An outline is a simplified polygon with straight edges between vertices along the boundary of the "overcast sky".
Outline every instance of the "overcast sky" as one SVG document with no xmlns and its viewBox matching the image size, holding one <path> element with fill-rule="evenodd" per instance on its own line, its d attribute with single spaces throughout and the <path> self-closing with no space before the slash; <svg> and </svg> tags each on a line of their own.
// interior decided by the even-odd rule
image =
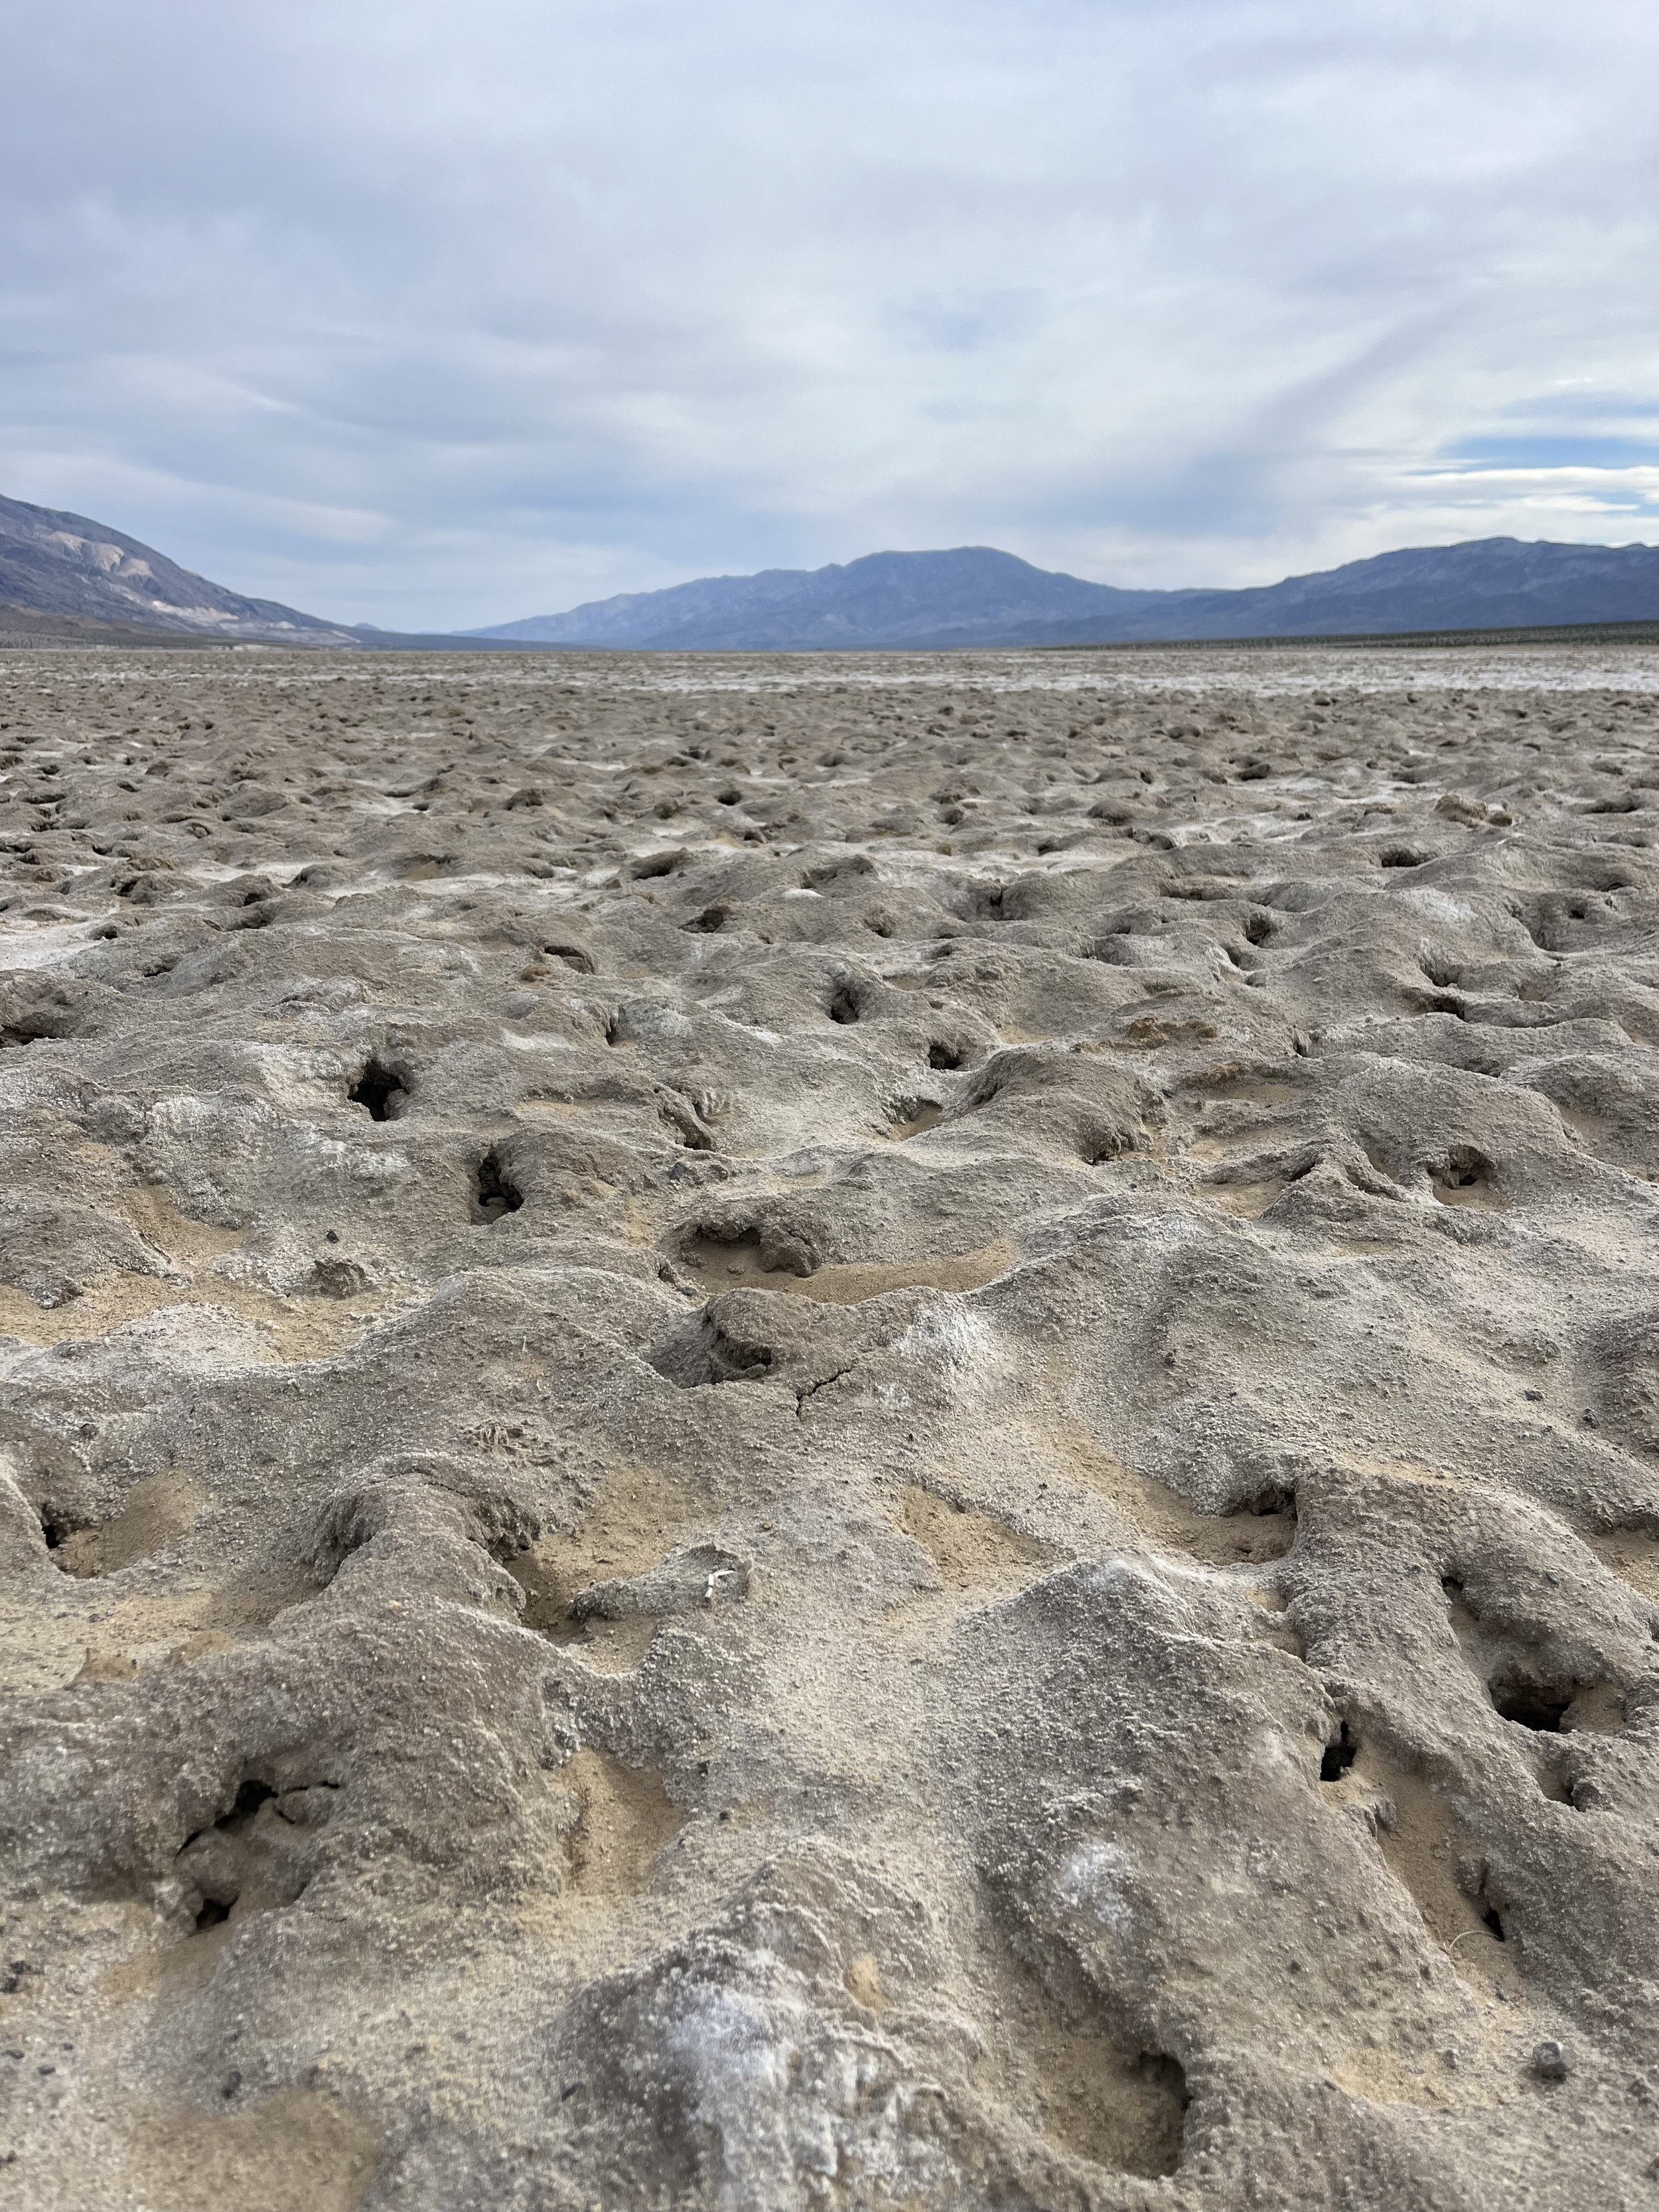
<svg viewBox="0 0 1659 2212">
<path fill-rule="evenodd" d="M 113 523 L 221 581 L 341 618 L 419 628 L 501 622 L 700 574 L 822 563 L 884 548 L 989 544 L 1101 581 L 1144 585 L 1256 583 L 1401 545 L 1501 533 L 1619 543 L 1659 539 L 1659 7 L 1641 0 L 8 0 L 0 168 L 0 491 Z"/>
</svg>

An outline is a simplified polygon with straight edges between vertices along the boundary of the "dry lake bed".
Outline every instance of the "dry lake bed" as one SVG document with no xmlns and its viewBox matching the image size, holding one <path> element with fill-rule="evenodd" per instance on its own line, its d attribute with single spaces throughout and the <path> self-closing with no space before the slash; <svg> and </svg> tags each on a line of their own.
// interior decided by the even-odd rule
<svg viewBox="0 0 1659 2212">
<path fill-rule="evenodd" d="M 0 2197 L 21 2212 L 1642 2212 L 1659 2187 L 1659 653 L 1506 647 L 769 658 L 36 652 L 0 660 Z"/>
</svg>

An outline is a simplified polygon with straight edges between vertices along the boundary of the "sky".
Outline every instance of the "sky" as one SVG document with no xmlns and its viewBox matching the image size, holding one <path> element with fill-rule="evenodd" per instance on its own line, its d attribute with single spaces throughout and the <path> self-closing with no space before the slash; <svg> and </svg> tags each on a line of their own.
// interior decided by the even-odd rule
<svg viewBox="0 0 1659 2212">
<path fill-rule="evenodd" d="M 338 619 L 420 629 L 500 623 L 701 575 L 843 561 L 875 550 L 983 544 L 1109 584 L 1260 584 L 1393 548 L 1482 537 L 1659 543 L 1659 8 L 1638 0 L 277 0 L 255 9 L 201 0 L 8 0 L 0 240 L 0 492 L 117 526 L 218 581 Z"/>
</svg>

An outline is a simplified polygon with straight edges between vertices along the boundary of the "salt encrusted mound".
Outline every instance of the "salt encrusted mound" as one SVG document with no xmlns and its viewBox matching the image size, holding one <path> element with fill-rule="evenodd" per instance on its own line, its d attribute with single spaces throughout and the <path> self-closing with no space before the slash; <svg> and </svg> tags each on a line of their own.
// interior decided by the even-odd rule
<svg viewBox="0 0 1659 2212">
<path fill-rule="evenodd" d="M 1488 2212 L 1655 2201 L 1659 1586 L 1659 992 L 1653 671 L 1563 665 L 1559 689 L 1444 689 L 1455 660 L 1358 685 L 1340 663 L 1188 661 L 750 665 L 67 660 L 12 663 L 1 691 L 0 1644 L 3 1650 L 3 2194 L 21 2212 L 912 2209 L 919 2212 Z"/>
</svg>

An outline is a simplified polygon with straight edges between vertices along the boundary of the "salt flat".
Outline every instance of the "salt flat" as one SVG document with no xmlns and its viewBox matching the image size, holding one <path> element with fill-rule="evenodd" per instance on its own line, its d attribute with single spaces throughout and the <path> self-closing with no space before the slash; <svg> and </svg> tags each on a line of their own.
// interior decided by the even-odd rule
<svg viewBox="0 0 1659 2212">
<path fill-rule="evenodd" d="M 1659 1941 L 1659 654 L 1405 647 L 830 658 L 37 653 L 0 662 L 0 1554 L 5 2201 L 33 2212 L 756 2207 L 1631 2211 L 1656 2201 Z"/>
</svg>

